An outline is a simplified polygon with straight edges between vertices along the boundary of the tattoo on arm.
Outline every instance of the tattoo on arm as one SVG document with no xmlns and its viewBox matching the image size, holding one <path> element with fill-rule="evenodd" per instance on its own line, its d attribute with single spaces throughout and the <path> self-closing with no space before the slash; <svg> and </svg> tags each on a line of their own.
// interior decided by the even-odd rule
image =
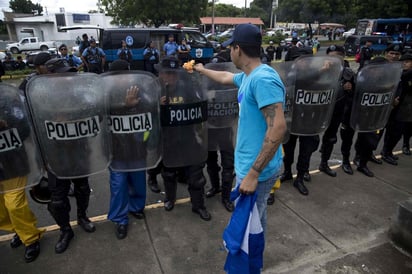
<svg viewBox="0 0 412 274">
<path fill-rule="evenodd" d="M 268 106 L 267 106 L 262 109 L 262 111 L 266 121 L 267 121 L 268 127 L 272 127 L 274 126 L 274 122 L 276 111 L 278 107 L 278 105 L 273 104 Z"/>
<path fill-rule="evenodd" d="M 275 128 L 275 121 L 276 111 L 281 111 L 281 106 L 278 104 L 273 104 L 263 108 L 262 110 L 265 120 L 267 124 L 268 130 L 264 139 L 262 149 L 252 166 L 253 170 L 259 173 L 261 173 L 263 170 L 273 157 L 281 143 L 282 138 L 272 133 L 277 132 L 277 128 Z"/>
</svg>

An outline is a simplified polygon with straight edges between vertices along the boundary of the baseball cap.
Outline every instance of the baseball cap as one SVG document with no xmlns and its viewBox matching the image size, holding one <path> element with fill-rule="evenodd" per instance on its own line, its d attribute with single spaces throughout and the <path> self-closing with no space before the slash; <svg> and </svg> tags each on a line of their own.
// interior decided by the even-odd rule
<svg viewBox="0 0 412 274">
<path fill-rule="evenodd" d="M 340 52 L 344 54 L 345 52 L 345 51 L 344 47 L 336 45 L 331 45 L 327 48 L 326 52 L 327 54 L 331 52 L 338 51 L 336 52 Z"/>
<path fill-rule="evenodd" d="M 406 53 L 404 54 L 400 57 L 400 61 L 411 60 L 412 60 L 412 54 L 410 53 Z"/>
<path fill-rule="evenodd" d="M 222 43 L 222 47 L 226 47 L 234 43 L 237 43 L 243 45 L 257 46 L 261 46 L 262 41 L 262 37 L 260 29 L 256 26 L 252 24 L 248 23 L 249 24 L 241 24 L 237 25 L 235 29 L 231 38 Z"/>
<path fill-rule="evenodd" d="M 41 52 L 36 55 L 35 56 L 33 60 L 33 65 L 37 66 L 42 65 L 44 65 L 47 61 L 51 59 L 51 56 L 49 52 Z"/>
<path fill-rule="evenodd" d="M 70 66 L 67 60 L 60 58 L 54 58 L 49 60 L 44 64 L 49 72 L 56 73 L 72 72 L 76 72 L 78 70 L 75 68 Z"/>
<path fill-rule="evenodd" d="M 393 51 L 398 52 L 402 52 L 403 50 L 403 49 L 402 45 L 395 43 L 391 43 L 393 44 L 388 45 L 386 49 L 385 48 L 385 52 Z"/>
<path fill-rule="evenodd" d="M 93 38 L 92 37 L 89 41 L 90 43 L 95 42 L 97 41 Z"/>
</svg>

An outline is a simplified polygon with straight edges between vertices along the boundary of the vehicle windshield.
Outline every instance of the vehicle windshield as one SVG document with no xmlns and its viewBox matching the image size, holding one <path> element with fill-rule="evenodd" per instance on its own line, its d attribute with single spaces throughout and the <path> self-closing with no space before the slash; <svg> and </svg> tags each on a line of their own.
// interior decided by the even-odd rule
<svg viewBox="0 0 412 274">
<path fill-rule="evenodd" d="M 208 43 L 207 39 L 204 36 L 197 32 L 184 32 L 185 39 L 189 42 L 189 44 L 195 47 L 205 47 Z"/>
</svg>

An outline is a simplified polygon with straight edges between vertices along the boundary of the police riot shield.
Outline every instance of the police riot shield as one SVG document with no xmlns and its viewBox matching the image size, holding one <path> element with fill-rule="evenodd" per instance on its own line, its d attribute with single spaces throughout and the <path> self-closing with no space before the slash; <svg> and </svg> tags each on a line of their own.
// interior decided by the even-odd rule
<svg viewBox="0 0 412 274">
<path fill-rule="evenodd" d="M 35 138 L 27 111 L 26 111 L 23 97 L 19 95 L 19 90 L 15 87 L 0 82 L 0 175 L 0 193 L 6 192 L 19 189 L 27 188 L 38 183 L 42 173 L 41 171 L 42 161 Z"/>
<path fill-rule="evenodd" d="M 107 116 L 108 107 L 102 81 L 98 75 L 91 73 L 76 74 L 71 72 L 63 74 L 43 75 L 34 77 L 29 81 L 26 90 L 26 95 L 40 147 L 48 170 L 60 178 L 72 178 L 85 177 L 104 170 L 109 165 L 110 149 Z"/>
<path fill-rule="evenodd" d="M 338 89 L 343 68 L 343 60 L 334 56 L 301 56 L 294 61 L 290 72 L 288 78 L 294 79 L 294 89 L 288 89 L 287 101 L 290 101 L 290 108 L 289 112 L 291 117 L 289 130 L 291 134 L 307 136 L 320 134 L 328 127 L 333 111 L 336 95 Z"/>
<path fill-rule="evenodd" d="M 111 137 L 112 150 L 112 157 L 110 166 L 112 170 L 119 171 L 137 171 L 155 167 L 160 161 L 161 154 L 160 117 L 160 111 L 159 107 L 161 88 L 160 82 L 153 74 L 142 71 L 113 71 L 101 75 L 104 87 L 109 97 L 109 116 L 108 120 Z"/>
<path fill-rule="evenodd" d="M 233 85 L 224 85 L 214 81 L 205 76 L 202 76 L 202 80 L 203 88 L 206 90 L 208 102 L 208 118 L 207 122 L 208 128 L 208 150 L 211 151 L 221 150 L 228 151 L 233 151 L 235 146 L 239 109 L 237 97 L 238 91 L 237 87 Z M 223 63 L 209 63 L 205 65 L 206 68 L 218 71 L 228 71 L 234 73 L 241 72 L 230 62 L 225 62 Z"/>
<path fill-rule="evenodd" d="M 167 167 L 180 167 L 199 164 L 205 162 L 207 158 L 207 98 L 205 93 L 201 86 L 200 74 L 196 72 L 190 73 L 179 67 L 173 68 L 159 68 L 159 78 L 162 85 L 161 106 L 160 104 L 163 147 L 163 164 Z"/>
<path fill-rule="evenodd" d="M 350 123 L 352 128 L 360 132 L 366 132 L 378 130 L 384 128 L 388 120 L 392 106 L 393 98 L 401 76 L 402 71 L 400 62 L 394 62 L 392 63 L 373 63 L 363 67 L 358 73 L 352 108 Z"/>
<path fill-rule="evenodd" d="M 291 97 L 294 93 L 295 87 L 295 75 L 292 71 L 292 67 L 294 63 L 293 61 L 289 61 L 285 62 L 281 62 L 271 63 L 271 66 L 276 70 L 280 77 L 285 87 L 285 94 L 284 115 L 287 125 L 287 129 L 282 142 L 285 143 L 289 140 L 292 117 L 291 112 L 292 106 L 292 102 Z"/>
</svg>

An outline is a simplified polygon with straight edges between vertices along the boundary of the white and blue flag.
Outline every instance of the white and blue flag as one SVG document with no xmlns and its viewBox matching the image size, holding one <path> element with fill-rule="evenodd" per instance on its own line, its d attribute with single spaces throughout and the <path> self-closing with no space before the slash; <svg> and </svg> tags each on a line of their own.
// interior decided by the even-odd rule
<svg viewBox="0 0 412 274">
<path fill-rule="evenodd" d="M 224 268 L 225 271 L 230 274 L 253 274 L 260 273 L 263 266 L 264 234 L 259 215 L 256 203 L 257 194 L 249 195 L 240 194 L 238 186 L 231 194 L 231 200 L 235 202 L 236 206 L 229 223 L 223 234 L 223 242 L 228 252 Z"/>
</svg>

